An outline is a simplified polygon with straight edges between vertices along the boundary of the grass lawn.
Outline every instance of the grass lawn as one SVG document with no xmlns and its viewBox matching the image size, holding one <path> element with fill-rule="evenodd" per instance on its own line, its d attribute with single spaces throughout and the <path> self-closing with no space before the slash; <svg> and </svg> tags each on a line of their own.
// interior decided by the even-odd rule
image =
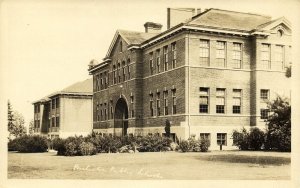
<svg viewBox="0 0 300 188">
<path fill-rule="evenodd" d="M 98 154 L 94 156 L 81 156 L 71 157 L 57 156 L 56 153 L 22 153 L 8 152 L 8 178 L 13 179 L 108 179 L 130 179 L 134 180 L 141 179 L 163 179 L 216 180 L 232 179 L 241 180 L 286 180 L 290 179 L 291 170 L 290 159 L 290 153 L 264 152 L 224 151 L 214 151 L 206 153 L 189 153 L 167 152 L 146 153 Z"/>
</svg>

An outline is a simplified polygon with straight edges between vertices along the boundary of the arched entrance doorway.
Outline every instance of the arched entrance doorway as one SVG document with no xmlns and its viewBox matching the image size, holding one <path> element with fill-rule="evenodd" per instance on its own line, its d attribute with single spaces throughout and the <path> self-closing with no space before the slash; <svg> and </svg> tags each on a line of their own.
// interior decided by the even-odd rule
<svg viewBox="0 0 300 188">
<path fill-rule="evenodd" d="M 127 134 L 128 124 L 128 107 L 126 102 L 124 98 L 119 98 L 117 102 L 115 108 L 114 125 L 114 134 L 116 128 L 121 128 L 122 130 L 122 136 L 126 135 Z"/>
</svg>

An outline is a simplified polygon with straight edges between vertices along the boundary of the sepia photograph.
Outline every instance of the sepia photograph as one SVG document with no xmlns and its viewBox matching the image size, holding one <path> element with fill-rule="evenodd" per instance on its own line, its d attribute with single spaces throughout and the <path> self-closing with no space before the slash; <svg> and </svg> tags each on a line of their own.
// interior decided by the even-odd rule
<svg viewBox="0 0 300 188">
<path fill-rule="evenodd" d="M 299 131 L 297 127 L 299 107 L 298 94 L 299 66 L 296 61 L 299 56 L 299 14 L 300 2 L 296 0 L 280 1 L 237 0 L 221 1 L 194 0 L 182 1 L 145 1 L 131 0 L 127 1 L 81 0 L 40 0 L 2 0 L 0 4 L 0 70 L 1 116 L 1 187 L 31 187 L 37 184 L 47 187 L 53 186 L 64 187 L 68 186 L 141 187 L 246 187 L 260 186 L 269 187 L 300 187 L 299 176 Z"/>
</svg>

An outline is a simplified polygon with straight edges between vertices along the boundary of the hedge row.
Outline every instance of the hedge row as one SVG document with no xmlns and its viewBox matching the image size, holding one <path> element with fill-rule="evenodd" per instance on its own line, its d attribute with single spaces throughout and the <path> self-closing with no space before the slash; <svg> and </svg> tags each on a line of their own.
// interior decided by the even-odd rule
<svg viewBox="0 0 300 188">
<path fill-rule="evenodd" d="M 11 151 L 17 151 L 25 153 L 45 152 L 46 152 L 48 148 L 47 138 L 37 135 L 25 135 L 20 137 L 19 137 L 9 141 L 8 146 L 8 150 Z"/>
<path fill-rule="evenodd" d="M 270 132 L 268 131 L 264 132 L 258 128 L 253 128 L 248 131 L 244 128 L 239 131 L 235 130 L 234 129 L 232 136 L 233 140 L 233 144 L 236 146 L 241 150 L 265 150 L 286 151 L 290 151 L 291 147 L 291 144 L 290 139 L 282 138 L 284 139 L 279 139 L 279 141 L 270 136 Z M 278 135 L 283 135 L 283 134 L 279 132 Z M 277 141 L 276 144 L 272 143 L 276 141 Z"/>
<path fill-rule="evenodd" d="M 97 153 L 122 153 L 129 152 L 127 153 L 138 152 L 154 152 L 165 151 L 198 152 L 206 152 L 208 149 L 208 142 L 205 140 L 196 140 L 191 138 L 186 141 L 184 140 L 180 141 L 179 145 L 173 142 L 170 138 L 166 137 L 162 137 L 158 135 L 138 136 L 126 136 L 122 137 L 112 136 L 103 136 L 97 133 L 93 133 L 85 137 L 79 136 L 69 137 L 65 139 L 60 138 L 56 138 L 52 140 L 48 140 L 44 137 L 36 135 L 32 136 L 27 135 L 11 140 L 8 144 L 8 151 L 31 152 L 46 152 L 48 148 L 56 150 L 58 155 L 70 156 L 93 155 Z"/>
<path fill-rule="evenodd" d="M 155 135 L 154 136 L 150 135 L 142 137 L 140 136 L 137 137 L 133 136 L 116 137 L 110 136 L 102 136 L 93 132 L 92 134 L 85 137 L 81 136 L 69 137 L 65 139 L 58 138 L 52 139 L 51 147 L 56 150 L 58 155 L 72 156 L 87 155 L 93 155 L 97 153 L 114 153 L 121 152 L 119 153 L 130 152 L 150 152 L 167 151 L 172 150 L 171 146 L 172 140 L 166 137 L 162 137 Z"/>
<path fill-rule="evenodd" d="M 199 140 L 194 139 L 196 138 L 189 138 L 188 140 L 184 140 L 179 143 L 179 151 L 186 152 L 207 152 L 208 150 L 209 144 L 209 140 L 205 139 Z"/>
</svg>

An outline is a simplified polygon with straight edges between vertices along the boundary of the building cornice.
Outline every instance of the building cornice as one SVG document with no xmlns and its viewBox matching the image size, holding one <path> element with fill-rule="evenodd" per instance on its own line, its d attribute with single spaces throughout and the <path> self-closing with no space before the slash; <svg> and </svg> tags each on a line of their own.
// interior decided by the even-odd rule
<svg viewBox="0 0 300 188">
<path fill-rule="evenodd" d="M 105 58 L 104 61 L 94 66 L 89 69 L 88 70 L 90 75 L 94 72 L 100 69 L 101 68 L 102 68 L 108 65 L 111 60 L 112 59 Z"/>
</svg>

